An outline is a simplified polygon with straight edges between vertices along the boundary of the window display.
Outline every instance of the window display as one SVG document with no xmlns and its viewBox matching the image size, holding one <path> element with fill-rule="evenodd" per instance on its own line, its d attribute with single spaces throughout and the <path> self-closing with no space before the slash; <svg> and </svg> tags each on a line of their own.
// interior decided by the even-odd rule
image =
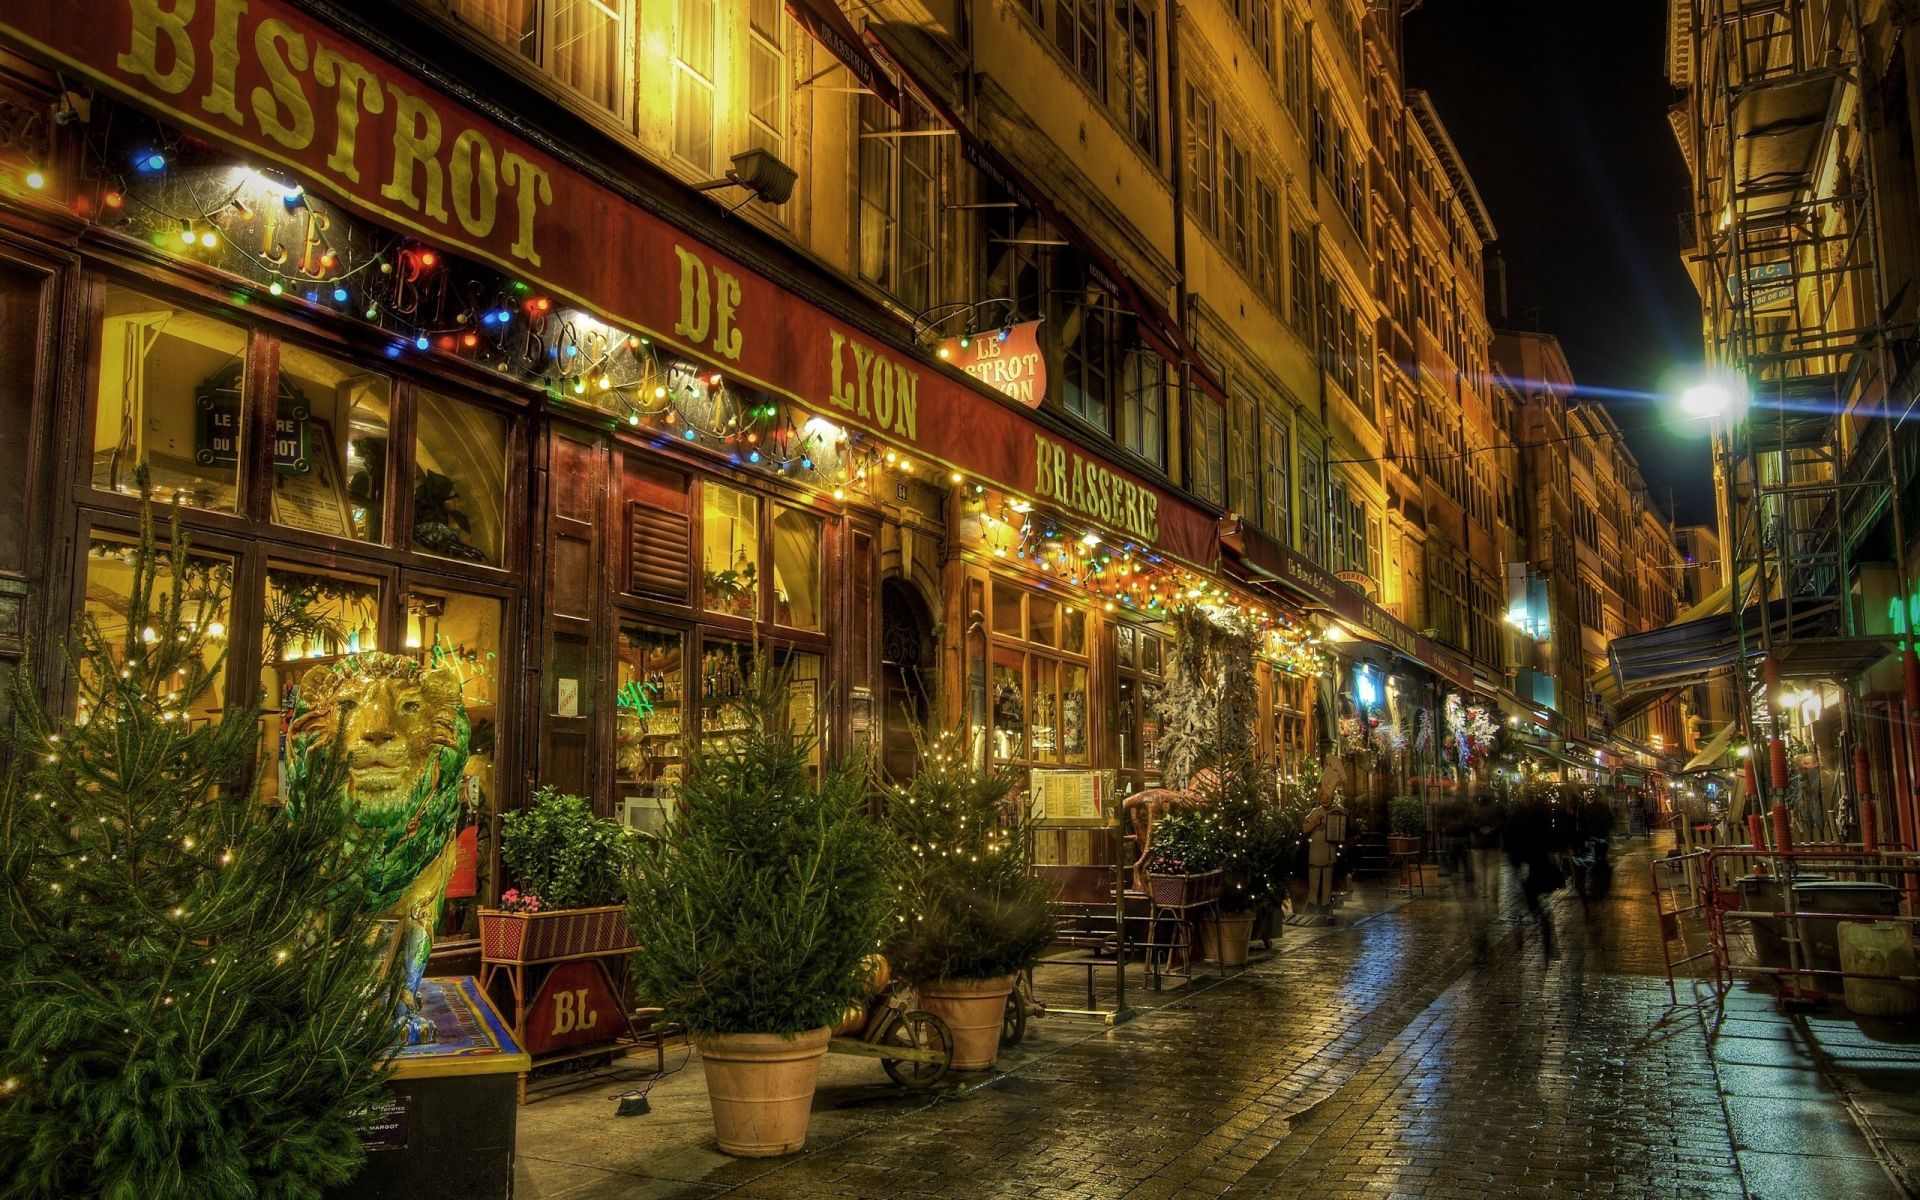
<svg viewBox="0 0 1920 1200">
<path fill-rule="evenodd" d="M 703 486 L 703 603 L 707 611 L 748 618 L 758 616 L 759 500 L 754 495 L 707 481 Z"/>
<path fill-rule="evenodd" d="M 661 833 L 672 814 L 674 791 L 684 772 L 686 698 L 684 693 L 685 635 L 680 632 L 625 622 L 621 628 L 616 716 L 615 781 L 620 817 L 631 827 L 650 834 Z"/>
<path fill-rule="evenodd" d="M 503 563 L 507 435 L 506 418 L 484 409 L 422 390 L 417 397 L 412 521 L 413 547 L 425 554 L 494 566 Z"/>
<path fill-rule="evenodd" d="M 157 498 L 193 507 L 228 512 L 236 511 L 243 425 L 241 394 L 247 330 L 118 286 L 106 288 L 97 349 L 98 384 L 92 464 L 93 487 L 129 495 L 135 492 L 135 468 L 148 463 Z"/>
<path fill-rule="evenodd" d="M 1009 582 L 992 581 L 993 611 L 990 689 L 992 751 L 994 759 L 1043 765 L 1084 765 L 1090 762 L 1092 741 L 1086 612 L 1053 596 L 1027 591 Z"/>
<path fill-rule="evenodd" d="M 338 663 L 350 655 L 378 649 L 380 590 L 378 581 L 295 564 L 275 563 L 268 566 L 262 621 L 263 668 L 261 678 L 263 749 L 277 765 L 277 773 L 262 782 L 263 794 L 285 798 L 286 734 L 302 679 L 312 667 Z"/>
<path fill-rule="evenodd" d="M 776 505 L 773 518 L 775 623 L 803 630 L 821 630 L 821 521 L 805 511 Z"/>
<path fill-rule="evenodd" d="M 132 540 L 100 535 L 88 542 L 84 610 L 117 660 L 123 657 L 131 636 L 152 639 L 150 626 L 137 631 L 129 627 L 130 598 L 133 587 L 136 543 Z M 201 653 L 204 664 L 210 668 L 227 647 L 233 567 L 227 559 L 195 554 L 188 556 L 186 578 L 180 582 L 173 579 L 172 564 L 163 554 L 155 563 L 154 605 L 165 603 L 179 584 L 187 622 L 200 625 L 206 635 Z M 224 671 L 214 677 L 190 720 L 216 720 L 222 715 L 226 694 Z M 88 703 L 83 694 L 79 703 L 79 719 L 84 721 Z"/>
<path fill-rule="evenodd" d="M 290 423 L 282 435 L 305 439 L 305 460 L 284 467 L 276 460 L 272 514 L 274 523 L 302 530 L 375 543 L 384 542 L 383 513 L 387 487 L 391 391 L 389 379 L 292 344 L 282 345 L 280 359 L 280 393 L 296 397 L 297 410 L 306 412 L 303 431 Z"/>
</svg>

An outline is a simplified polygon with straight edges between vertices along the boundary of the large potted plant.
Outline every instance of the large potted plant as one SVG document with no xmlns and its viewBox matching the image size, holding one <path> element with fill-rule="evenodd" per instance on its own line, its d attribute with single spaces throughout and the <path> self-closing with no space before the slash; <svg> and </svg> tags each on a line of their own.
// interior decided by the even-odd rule
<svg viewBox="0 0 1920 1200">
<path fill-rule="evenodd" d="M 1417 854 L 1421 850 L 1427 826 L 1427 814 L 1425 805 L 1418 797 L 1403 795 L 1392 798 L 1388 810 L 1388 830 L 1389 852 L 1393 854 Z"/>
<path fill-rule="evenodd" d="M 1153 826 L 1150 846 L 1144 862 L 1149 897 L 1155 906 L 1189 907 L 1219 898 L 1221 886 L 1221 851 L 1217 827 L 1211 813 L 1193 811 L 1169 813 Z"/>
<path fill-rule="evenodd" d="M 637 837 L 621 823 L 596 816 L 585 799 L 542 786 L 527 809 L 505 814 L 501 820 L 500 857 L 513 886 L 503 893 L 501 907 L 480 909 L 479 918 L 483 958 L 492 962 L 523 963 L 617 951 L 635 944 L 624 913 L 628 869 Z"/>
<path fill-rule="evenodd" d="M 902 851 L 895 877 L 899 921 L 887 944 L 886 955 L 895 972 L 917 988 L 921 1007 L 944 1019 L 953 1034 L 953 1069 L 984 1070 L 996 1059 L 1007 1000 L 1016 974 L 1031 967 L 1055 936 L 1050 888 L 1030 870 L 1027 851 L 1030 819 L 1010 797 L 1019 778 L 1012 770 L 982 771 L 965 752 L 966 739 L 943 735 L 931 744 L 920 738 L 920 766 L 913 780 L 888 796 L 884 821 Z"/>
<path fill-rule="evenodd" d="M 866 763 L 857 757 L 828 762 L 815 778 L 809 762 L 814 736 L 788 728 L 789 684 L 785 674 L 759 663 L 733 702 L 740 732 L 692 754 L 675 813 L 660 839 L 640 841 L 635 856 L 628 917 L 642 944 L 634 960 L 638 990 L 689 1030 L 702 1058 L 718 1142 L 725 1153 L 753 1158 L 793 1153 L 805 1143 L 810 1105 L 830 1027 L 841 1022 L 848 997 L 862 993 L 863 963 L 880 942 L 892 917 L 887 868 L 894 853 L 886 830 L 870 818 Z"/>
</svg>

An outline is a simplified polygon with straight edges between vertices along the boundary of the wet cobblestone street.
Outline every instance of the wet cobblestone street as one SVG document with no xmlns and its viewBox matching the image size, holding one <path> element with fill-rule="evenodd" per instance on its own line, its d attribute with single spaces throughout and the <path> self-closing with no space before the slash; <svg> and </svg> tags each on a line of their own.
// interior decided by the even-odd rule
<svg viewBox="0 0 1920 1200">
<path fill-rule="evenodd" d="M 1116 1029 L 1052 1015 L 998 1075 L 930 1099 L 879 1085 L 873 1063 L 828 1059 L 807 1153 L 777 1162 L 732 1162 L 713 1152 L 696 1065 L 656 1088 L 654 1114 L 617 1122 L 607 1117 L 606 1088 L 528 1106 L 520 1122 L 521 1196 L 540 1197 L 1043 1197 L 1064 1200 L 1391 1196 L 1898 1197 L 1899 1142 L 1863 1132 L 1858 1118 L 1891 1099 L 1891 1123 L 1920 1063 L 1914 1043 L 1858 1038 L 1885 1075 L 1880 1098 L 1837 1095 L 1834 1070 L 1803 1060 L 1807 1027 L 1777 1013 L 1764 995 L 1735 993 L 1714 1039 L 1715 1007 L 1670 1006 L 1641 845 L 1621 863 L 1615 895 L 1589 923 L 1565 892 L 1558 898 L 1556 954 L 1545 954 L 1538 931 L 1511 913 L 1494 922 L 1446 888 L 1347 926 L 1288 933 L 1277 954 L 1234 979 L 1207 979 Z"/>
</svg>

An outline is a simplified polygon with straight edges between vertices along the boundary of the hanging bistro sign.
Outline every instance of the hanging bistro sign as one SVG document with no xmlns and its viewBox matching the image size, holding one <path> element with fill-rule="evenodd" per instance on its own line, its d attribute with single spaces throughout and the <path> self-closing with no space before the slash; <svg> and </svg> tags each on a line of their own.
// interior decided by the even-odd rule
<svg viewBox="0 0 1920 1200">
<path fill-rule="evenodd" d="M 268 161 L 376 222 L 485 262 L 577 305 L 613 326 L 706 360 L 742 382 L 786 396 L 823 415 L 909 446 L 924 457 L 1023 491 L 1065 479 L 1057 459 L 1041 464 L 1041 439 L 1023 414 L 941 370 L 880 345 L 510 132 L 390 64 L 284 0 L 115 0 L 75 22 L 68 0 L 11 0 L 0 8 L 0 37 L 251 158 Z M 1092 492 L 1077 472 L 1059 498 L 1085 514 L 1154 541 L 1160 551 L 1205 568 L 1217 560 L 1213 517 L 1113 468 L 1101 466 Z M 1003 396 L 1016 381 L 1010 366 L 969 372 Z M 1011 334 L 1001 353 L 1028 353 Z M 1020 374 L 1039 368 L 1037 344 Z M 1026 404 L 1023 382 L 1010 393 Z"/>
<path fill-rule="evenodd" d="M 1030 321 L 1012 325 L 997 331 L 946 339 L 938 347 L 938 356 L 982 383 L 1030 408 L 1038 408 L 1046 397 L 1047 377 L 1045 361 L 1038 339 L 1039 321 Z"/>
</svg>

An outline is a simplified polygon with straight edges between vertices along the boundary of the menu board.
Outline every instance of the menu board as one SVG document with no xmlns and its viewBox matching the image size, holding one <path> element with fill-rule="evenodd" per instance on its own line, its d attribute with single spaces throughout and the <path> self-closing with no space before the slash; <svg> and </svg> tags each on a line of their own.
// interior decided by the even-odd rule
<svg viewBox="0 0 1920 1200">
<path fill-rule="evenodd" d="M 1110 823 L 1109 802 L 1111 791 L 1110 773 L 1105 771 L 1035 769 L 1030 772 L 1029 794 L 1032 818 L 1038 823 L 1053 826 L 1071 825 L 1100 826 Z"/>
</svg>

